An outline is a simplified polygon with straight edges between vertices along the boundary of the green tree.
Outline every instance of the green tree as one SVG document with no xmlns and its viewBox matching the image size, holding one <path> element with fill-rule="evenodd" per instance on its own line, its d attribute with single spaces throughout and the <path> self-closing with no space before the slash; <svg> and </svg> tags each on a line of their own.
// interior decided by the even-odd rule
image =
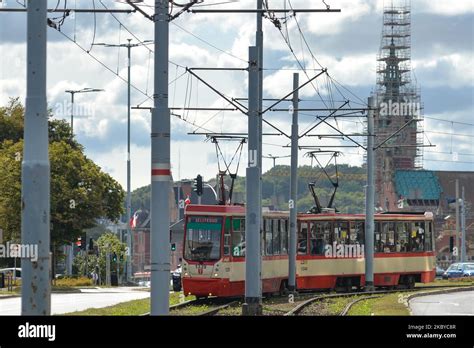
<svg viewBox="0 0 474 348">
<path fill-rule="evenodd" d="M 70 137 L 70 129 L 68 124 L 63 121 L 55 120 L 50 120 L 50 140 L 49 149 L 51 172 L 51 245 L 58 247 L 64 244 L 74 242 L 80 235 L 83 230 L 96 226 L 98 219 L 103 218 L 117 221 L 123 212 L 123 206 L 124 192 L 120 184 L 98 166 L 83 153 L 83 147 Z M 20 240 L 21 204 L 21 165 L 23 146 L 23 140 L 17 134 L 23 135 L 23 130 L 18 134 L 18 125 L 23 126 L 23 114 L 24 110 L 17 100 L 0 109 L 0 160 L 0 226 L 4 231 L 5 238 L 16 241 Z"/>
<path fill-rule="evenodd" d="M 8 104 L 4 107 L 0 107 L 0 143 L 6 140 L 10 140 L 14 142 L 20 140 L 23 136 L 23 117 L 25 109 L 24 108 L 19 101 L 19 98 L 10 98 Z"/>
</svg>

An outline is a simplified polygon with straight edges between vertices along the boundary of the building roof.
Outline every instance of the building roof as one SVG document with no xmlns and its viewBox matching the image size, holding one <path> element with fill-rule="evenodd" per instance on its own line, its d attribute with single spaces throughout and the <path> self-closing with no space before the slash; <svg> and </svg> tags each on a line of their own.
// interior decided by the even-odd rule
<svg viewBox="0 0 474 348">
<path fill-rule="evenodd" d="M 439 200 L 442 192 L 443 191 L 435 172 L 426 170 L 395 170 L 395 187 L 398 195 L 406 199 L 429 200 Z"/>
</svg>

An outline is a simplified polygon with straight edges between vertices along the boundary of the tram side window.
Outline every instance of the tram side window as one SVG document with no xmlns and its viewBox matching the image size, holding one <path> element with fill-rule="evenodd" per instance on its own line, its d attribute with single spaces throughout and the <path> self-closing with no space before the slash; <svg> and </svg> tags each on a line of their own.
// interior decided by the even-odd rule
<svg viewBox="0 0 474 348">
<path fill-rule="evenodd" d="M 298 232 L 298 254 L 307 254 L 307 245 L 308 227 L 309 223 L 303 221 L 300 225 Z"/>
<path fill-rule="evenodd" d="M 226 217 L 225 221 L 224 230 L 224 237 L 223 254 L 226 256 L 230 255 L 231 239 L 231 219 L 230 217 Z"/>
<path fill-rule="evenodd" d="M 374 252 L 383 252 L 383 250 L 381 247 L 381 223 L 379 222 L 374 222 Z"/>
<path fill-rule="evenodd" d="M 426 221 L 425 224 L 426 229 L 425 232 L 425 240 L 424 247 L 425 245 L 424 251 L 432 251 L 433 249 L 432 243 L 433 237 L 433 225 L 431 221 Z"/>
<path fill-rule="evenodd" d="M 409 251 L 408 234 L 409 236 L 409 225 L 411 224 L 404 222 L 397 222 L 396 225 L 396 252 L 405 252 Z"/>
<path fill-rule="evenodd" d="M 281 236 L 280 233 L 280 220 L 276 219 L 272 219 L 272 229 L 273 233 L 272 246 L 273 255 L 280 255 L 281 252 L 280 247 L 281 242 L 280 241 Z"/>
<path fill-rule="evenodd" d="M 280 221 L 279 219 L 280 225 L 280 229 L 281 249 L 281 254 L 283 255 L 288 254 L 288 230 L 289 232 L 288 225 L 288 220 L 282 219 Z"/>
<path fill-rule="evenodd" d="M 382 222 L 381 224 L 382 226 L 381 231 L 380 250 L 384 252 L 393 252 L 396 250 L 395 247 L 395 223 L 393 222 Z"/>
<path fill-rule="evenodd" d="M 414 222 L 411 224 L 410 239 L 409 245 L 411 250 L 409 251 L 415 252 L 422 251 L 424 250 L 425 230 L 425 222 Z"/>
<path fill-rule="evenodd" d="M 311 229 L 310 236 L 310 251 L 312 255 L 325 255 L 325 249 L 326 245 L 330 245 L 332 243 L 331 236 L 331 223 L 326 221 L 321 221 L 319 222 L 314 222 Z"/>
<path fill-rule="evenodd" d="M 274 220 L 269 219 L 265 219 L 264 221 L 265 241 L 265 255 L 272 255 L 273 253 L 273 246 L 272 242 L 273 238 L 272 221 Z"/>
<path fill-rule="evenodd" d="M 356 222 L 351 222 L 350 237 L 350 242 L 351 244 L 355 244 L 364 245 L 365 241 L 365 225 L 363 221 L 354 221 Z"/>
<path fill-rule="evenodd" d="M 350 242 L 349 223 L 346 221 L 336 221 L 334 225 L 334 239 L 337 243 L 338 244 L 350 244 Z"/>
<path fill-rule="evenodd" d="M 233 218 L 232 245 L 232 256 L 236 257 L 240 257 L 245 256 L 245 219 L 237 218 Z"/>
</svg>

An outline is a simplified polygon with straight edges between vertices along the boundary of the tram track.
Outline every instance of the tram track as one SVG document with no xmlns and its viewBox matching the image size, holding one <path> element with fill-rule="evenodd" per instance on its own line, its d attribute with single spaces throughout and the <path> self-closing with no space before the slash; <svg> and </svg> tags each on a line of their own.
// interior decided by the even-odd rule
<svg viewBox="0 0 474 348">
<path fill-rule="evenodd" d="M 381 297 L 388 294 L 408 292 L 414 292 L 440 289 L 461 288 L 468 288 L 470 285 L 437 285 L 435 286 L 421 286 L 409 289 L 401 289 L 379 290 L 367 292 L 362 291 L 345 293 L 333 294 L 324 294 L 312 297 L 302 302 L 283 315 L 286 316 L 297 316 L 305 309 L 315 302 L 321 302 L 330 299 L 357 296 L 361 296 L 355 299 L 346 305 L 344 309 L 339 315 L 344 316 L 349 312 L 353 305 L 363 300 L 377 298 Z"/>
<path fill-rule="evenodd" d="M 321 302 L 329 299 L 340 298 L 355 296 L 361 296 L 347 304 L 343 311 L 338 315 L 347 315 L 352 306 L 362 300 L 374 298 L 393 293 L 408 292 L 415 292 L 423 290 L 429 290 L 472 287 L 470 284 L 462 285 L 453 285 L 447 284 L 446 285 L 418 286 L 411 289 L 407 288 L 379 290 L 369 292 L 357 291 L 342 293 L 324 293 L 318 292 L 316 296 L 314 292 L 302 292 L 295 296 L 296 301 L 301 302 L 290 310 L 273 309 L 274 315 L 293 316 L 298 315 L 306 308 L 313 303 L 317 302 Z M 217 315 L 220 311 L 228 309 L 242 302 L 233 298 L 229 299 L 225 298 L 210 297 L 212 298 L 197 299 L 186 301 L 170 306 L 170 315 L 211 316 Z M 270 297 L 266 300 L 288 298 L 289 294 Z M 272 304 L 265 303 L 265 306 L 271 308 Z M 151 313 L 145 313 L 140 316 L 149 316 Z"/>
</svg>

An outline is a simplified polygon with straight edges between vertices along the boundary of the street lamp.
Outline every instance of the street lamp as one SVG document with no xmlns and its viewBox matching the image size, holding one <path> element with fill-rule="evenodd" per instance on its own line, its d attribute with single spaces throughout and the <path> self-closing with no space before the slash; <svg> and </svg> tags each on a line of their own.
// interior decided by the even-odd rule
<svg viewBox="0 0 474 348">
<path fill-rule="evenodd" d="M 99 92 L 101 92 L 105 90 L 103 89 L 87 88 L 83 88 L 79 90 L 67 90 L 64 92 L 72 94 L 71 95 L 71 123 L 71 138 L 72 138 L 74 134 L 73 131 L 73 127 L 74 107 L 74 95 L 77 93 Z"/>
</svg>

